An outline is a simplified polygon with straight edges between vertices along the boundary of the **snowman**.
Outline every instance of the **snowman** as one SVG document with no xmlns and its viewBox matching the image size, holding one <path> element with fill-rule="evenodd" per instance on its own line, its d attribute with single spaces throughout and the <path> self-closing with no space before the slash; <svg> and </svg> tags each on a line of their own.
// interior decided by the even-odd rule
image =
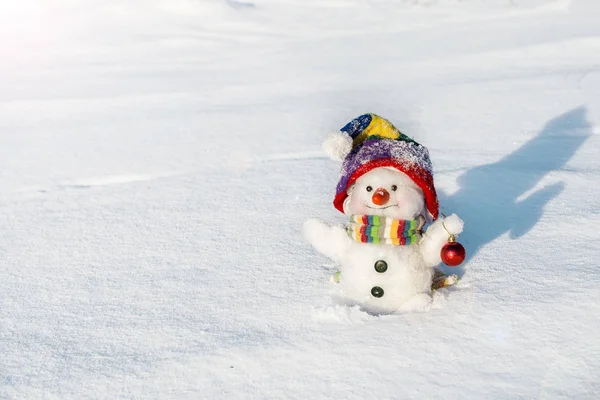
<svg viewBox="0 0 600 400">
<path fill-rule="evenodd" d="M 453 283 L 456 276 L 445 277 L 436 268 L 444 258 L 447 263 L 456 265 L 464 259 L 464 249 L 446 249 L 450 243 L 463 229 L 463 221 L 454 214 L 446 218 L 438 218 L 438 201 L 433 182 L 432 166 L 427 149 L 395 128 L 390 122 L 374 114 L 365 114 L 353 120 L 338 132 L 331 134 L 322 147 L 331 158 L 343 161 L 334 201 L 335 208 L 350 217 L 347 227 L 331 226 L 317 219 L 309 219 L 303 226 L 304 237 L 316 250 L 337 263 L 340 270 L 333 278 L 344 297 L 352 303 L 374 312 L 396 312 L 411 304 L 428 304 L 431 300 L 432 286 L 442 287 Z M 426 223 L 431 224 L 424 230 Z"/>
</svg>

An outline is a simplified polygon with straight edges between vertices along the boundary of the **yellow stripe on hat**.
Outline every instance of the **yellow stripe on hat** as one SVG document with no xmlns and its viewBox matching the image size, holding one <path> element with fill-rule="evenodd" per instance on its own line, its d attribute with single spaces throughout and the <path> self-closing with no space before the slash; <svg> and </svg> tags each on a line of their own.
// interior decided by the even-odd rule
<svg viewBox="0 0 600 400">
<path fill-rule="evenodd" d="M 372 116 L 372 120 L 370 124 L 353 140 L 353 147 L 357 146 L 363 143 L 368 137 L 372 136 L 376 136 L 381 138 L 392 139 L 398 139 L 401 135 L 400 131 L 396 128 L 387 120 L 374 114 L 369 114 Z"/>
</svg>

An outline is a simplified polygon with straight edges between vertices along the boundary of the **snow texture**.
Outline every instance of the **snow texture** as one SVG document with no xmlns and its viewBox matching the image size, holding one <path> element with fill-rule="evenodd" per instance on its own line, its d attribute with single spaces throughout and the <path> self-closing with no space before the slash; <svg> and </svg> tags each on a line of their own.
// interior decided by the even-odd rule
<svg viewBox="0 0 600 400">
<path fill-rule="evenodd" d="M 321 399 L 424 399 L 595 399 L 600 390 L 600 253 L 600 160 L 600 4 L 595 0 L 432 0 L 428 1 L 358 0 L 147 0 L 83 2 L 73 0 L 1 1 L 0 7 L 0 398 Z M 326 133 L 368 110 L 383 116 L 429 149 L 442 212 L 461 216 L 466 226 L 460 237 L 469 254 L 456 287 L 435 292 L 432 301 L 415 300 L 425 312 L 376 316 L 331 299 L 333 265 L 301 240 L 301 225 L 310 215 L 341 224 L 347 218 L 331 206 L 340 167 L 319 149 Z"/>
</svg>

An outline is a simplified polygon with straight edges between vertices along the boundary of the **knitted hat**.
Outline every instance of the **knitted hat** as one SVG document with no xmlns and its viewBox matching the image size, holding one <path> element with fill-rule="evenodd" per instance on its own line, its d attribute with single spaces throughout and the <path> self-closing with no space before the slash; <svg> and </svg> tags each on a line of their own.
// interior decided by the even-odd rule
<svg viewBox="0 0 600 400">
<path fill-rule="evenodd" d="M 422 190 L 424 194 L 426 207 L 432 218 L 437 219 L 439 206 L 433 180 L 432 166 L 427 148 L 402 133 L 387 120 L 374 114 L 364 114 L 351 121 L 339 131 L 330 135 L 323 144 L 324 151 L 333 159 L 343 160 L 340 179 L 336 189 L 336 194 L 333 204 L 342 213 L 344 200 L 348 197 L 347 190 L 361 176 L 373 169 L 380 167 L 392 167 L 402 172 L 412 179 Z"/>
</svg>

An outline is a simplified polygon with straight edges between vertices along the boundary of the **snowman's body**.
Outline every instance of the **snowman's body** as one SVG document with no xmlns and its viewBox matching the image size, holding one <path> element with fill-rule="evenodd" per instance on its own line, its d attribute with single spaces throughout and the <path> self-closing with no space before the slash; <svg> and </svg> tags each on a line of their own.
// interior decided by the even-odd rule
<svg viewBox="0 0 600 400">
<path fill-rule="evenodd" d="M 431 284 L 434 270 L 426 265 L 418 245 L 406 246 L 400 246 L 381 244 L 359 243 L 354 241 L 348 237 L 347 251 L 340 261 L 340 271 L 339 280 L 340 288 L 344 295 L 371 309 L 389 311 L 398 309 L 408 300 L 416 295 L 431 292 Z"/>
<path fill-rule="evenodd" d="M 434 221 L 416 242 L 406 245 L 364 243 L 353 238 L 345 227 L 328 225 L 316 219 L 309 219 L 304 226 L 304 236 L 318 251 L 333 260 L 339 265 L 340 271 L 338 283 L 342 293 L 351 302 L 377 312 L 392 312 L 400 310 L 405 303 L 416 296 L 424 296 L 429 298 L 435 267 L 441 262 L 440 253 L 450 234 L 457 234 L 462 231 L 463 223 L 455 214 L 447 218 Z M 360 177 L 348 191 L 348 197 L 343 205 L 344 213 L 351 215 L 377 215 L 382 218 L 406 221 L 419 217 L 423 213 L 424 201 L 421 190 L 402 172 L 389 168 L 377 168 Z"/>
</svg>

